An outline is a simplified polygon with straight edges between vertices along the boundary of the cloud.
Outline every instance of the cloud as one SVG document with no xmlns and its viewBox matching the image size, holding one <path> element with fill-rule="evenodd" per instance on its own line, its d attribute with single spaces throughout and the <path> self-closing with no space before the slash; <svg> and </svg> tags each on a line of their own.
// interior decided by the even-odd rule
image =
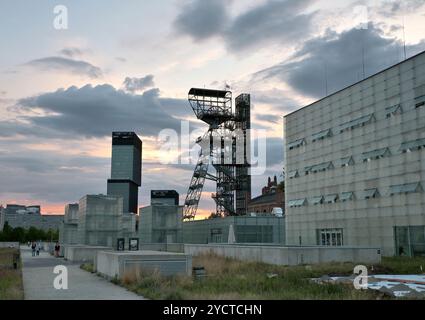
<svg viewBox="0 0 425 320">
<path fill-rule="evenodd" d="M 29 66 L 45 71 L 56 71 L 67 72 L 78 75 L 83 76 L 87 76 L 94 79 L 102 77 L 102 71 L 100 68 L 93 65 L 85 61 L 71 59 L 57 56 L 52 56 L 54 57 L 49 57 L 33 60 L 26 63 L 25 66 Z"/>
<path fill-rule="evenodd" d="M 383 32 L 371 24 L 367 30 L 352 29 L 339 34 L 333 31 L 328 31 L 324 36 L 312 39 L 304 43 L 302 47 L 288 60 L 256 73 L 254 78 L 261 79 L 267 79 L 274 78 L 287 83 L 294 89 L 304 95 L 316 98 L 324 96 L 326 92 L 326 73 L 328 84 L 328 93 L 332 93 L 363 79 L 362 54 L 362 49 L 364 45 L 365 76 L 369 76 L 400 61 L 402 56 L 402 44 L 398 39 L 384 37 Z M 418 52 L 425 47 L 425 42 L 407 48 L 410 54 Z"/>
<path fill-rule="evenodd" d="M 27 114 L 36 110 L 43 111 L 36 116 L 24 115 L 14 121 L 0 121 L 0 136 L 12 136 L 18 134 L 24 135 L 60 137 L 67 139 L 78 137 L 109 137 L 112 131 L 135 131 L 144 136 L 151 136 L 156 137 L 161 130 L 170 128 L 180 132 L 180 120 L 163 110 L 172 110 L 173 106 L 167 105 L 178 103 L 178 99 L 160 99 L 158 89 L 153 89 L 146 91 L 141 95 L 133 95 L 106 84 L 93 87 L 89 85 L 79 88 L 74 86 L 67 89 L 60 89 L 56 91 L 18 100 L 16 107 L 21 114 Z M 186 105 L 187 112 L 191 112 Z M 180 101 L 179 105 L 184 105 Z"/>
<path fill-rule="evenodd" d="M 306 38 L 312 32 L 312 20 L 315 13 L 307 14 L 302 13 L 307 7 L 315 1 L 311 0 L 269 0 L 264 4 L 256 7 L 237 17 L 233 22 L 230 28 L 227 29 L 224 36 L 228 47 L 232 51 L 238 51 L 263 46 L 267 44 L 279 43 L 296 42 Z"/>
<path fill-rule="evenodd" d="M 147 76 L 140 78 L 132 78 L 128 77 L 124 80 L 123 84 L 126 91 L 133 93 L 137 91 L 141 91 L 149 87 L 154 87 L 155 85 L 153 80 L 155 76 L 151 75 L 147 75 Z"/>
<path fill-rule="evenodd" d="M 73 47 L 68 47 L 63 49 L 59 52 L 59 53 L 65 56 L 70 58 L 74 58 L 76 56 L 80 56 L 84 53 L 79 48 Z"/>
<path fill-rule="evenodd" d="M 267 44 L 293 42 L 301 40 L 308 36 L 312 30 L 312 20 L 315 14 L 314 13 L 306 14 L 302 12 L 316 0 L 269 0 L 265 3 L 257 6 L 235 17 L 233 20 L 229 18 L 228 11 L 228 4 L 224 1 L 210 1 L 198 0 L 191 2 L 184 7 L 174 23 L 178 31 L 182 34 L 188 35 L 197 41 L 207 39 L 214 36 L 221 36 L 224 40 L 229 50 L 236 52 L 263 46 Z"/>
<path fill-rule="evenodd" d="M 204 40 L 218 34 L 224 30 L 228 20 L 228 14 L 226 8 L 226 0 L 214 0 L 210 1 L 200 0 L 195 0 L 190 2 L 189 2 L 184 6 L 174 22 L 174 26 L 180 33 L 189 35 L 196 40 Z"/>
<path fill-rule="evenodd" d="M 388 0 L 384 1 L 381 1 L 379 6 L 377 9 L 378 13 L 385 17 L 390 18 L 396 16 L 411 14 L 417 12 L 420 8 L 424 7 L 425 3 L 423 0 Z"/>
</svg>

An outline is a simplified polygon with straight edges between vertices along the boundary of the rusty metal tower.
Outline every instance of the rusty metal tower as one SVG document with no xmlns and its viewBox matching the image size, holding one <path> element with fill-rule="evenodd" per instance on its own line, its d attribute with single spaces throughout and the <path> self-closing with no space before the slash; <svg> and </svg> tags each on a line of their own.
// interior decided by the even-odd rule
<svg viewBox="0 0 425 320">
<path fill-rule="evenodd" d="M 250 138 L 249 134 L 250 124 L 250 98 L 249 94 L 243 94 L 236 98 L 235 113 L 232 109 L 232 93 L 228 91 L 192 88 L 189 92 L 189 102 L 197 118 L 207 123 L 209 127 L 207 133 L 196 141 L 201 147 L 198 161 L 193 174 L 186 198 L 184 210 L 184 220 L 191 220 L 195 218 L 205 181 L 208 179 L 216 182 L 216 193 L 212 195 L 216 205 L 216 216 L 224 216 L 245 215 L 251 195 L 251 178 L 249 173 L 250 163 L 249 159 L 250 151 Z M 211 165 L 215 170 L 215 175 L 208 172 Z"/>
</svg>

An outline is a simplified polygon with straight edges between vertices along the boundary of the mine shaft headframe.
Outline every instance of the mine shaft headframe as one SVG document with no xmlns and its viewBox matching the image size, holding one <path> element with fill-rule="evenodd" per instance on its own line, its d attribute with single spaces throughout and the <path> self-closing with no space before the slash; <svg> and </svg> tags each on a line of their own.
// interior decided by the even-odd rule
<svg viewBox="0 0 425 320">
<path fill-rule="evenodd" d="M 232 107 L 232 93 L 229 91 L 215 90 L 207 89 L 191 88 L 188 94 L 188 100 L 194 112 L 198 119 L 203 121 L 211 126 L 218 126 L 223 123 L 232 119 L 233 118 Z"/>
</svg>

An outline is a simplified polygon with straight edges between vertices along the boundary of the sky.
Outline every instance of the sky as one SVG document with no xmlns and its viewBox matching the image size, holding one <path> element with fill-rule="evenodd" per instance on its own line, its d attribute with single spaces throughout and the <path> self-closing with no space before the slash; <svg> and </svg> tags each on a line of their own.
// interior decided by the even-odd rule
<svg viewBox="0 0 425 320">
<path fill-rule="evenodd" d="M 277 175 L 280 181 L 284 160 L 283 116 L 293 111 L 425 50 L 425 0 L 145 0 L 55 0 L 1 0 L 0 5 L 0 176 L 0 203 L 40 204 L 44 214 L 62 214 L 66 203 L 76 203 L 83 195 L 106 193 L 106 180 L 110 177 L 111 131 L 135 131 L 143 141 L 143 167 L 142 186 L 139 192 L 139 206 L 149 205 L 151 189 L 176 189 L 183 203 L 195 163 L 165 163 L 167 159 L 177 159 L 184 152 L 178 148 L 164 152 L 160 134 L 163 129 L 173 130 L 180 135 L 181 145 L 190 140 L 190 148 L 198 135 L 208 129 L 207 125 L 197 120 L 187 101 L 187 93 L 191 87 L 204 87 L 221 90 L 230 85 L 234 97 L 242 93 L 251 93 L 253 127 L 266 132 L 267 171 L 253 177 L 253 196 L 259 195 L 269 176 Z M 207 182 L 200 206 L 200 216 L 208 215 L 215 207 L 210 195 L 216 187 Z"/>
</svg>

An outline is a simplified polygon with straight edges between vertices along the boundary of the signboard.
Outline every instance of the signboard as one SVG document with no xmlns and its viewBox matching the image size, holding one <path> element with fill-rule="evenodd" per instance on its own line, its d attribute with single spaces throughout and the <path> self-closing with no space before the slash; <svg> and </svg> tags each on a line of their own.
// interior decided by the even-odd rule
<svg viewBox="0 0 425 320">
<path fill-rule="evenodd" d="M 139 249 L 139 238 L 130 238 L 129 241 L 129 250 L 132 251 L 138 251 Z"/>
<path fill-rule="evenodd" d="M 118 239 L 117 240 L 117 251 L 124 251 L 125 249 L 125 240 L 124 238 L 120 238 Z"/>
</svg>

